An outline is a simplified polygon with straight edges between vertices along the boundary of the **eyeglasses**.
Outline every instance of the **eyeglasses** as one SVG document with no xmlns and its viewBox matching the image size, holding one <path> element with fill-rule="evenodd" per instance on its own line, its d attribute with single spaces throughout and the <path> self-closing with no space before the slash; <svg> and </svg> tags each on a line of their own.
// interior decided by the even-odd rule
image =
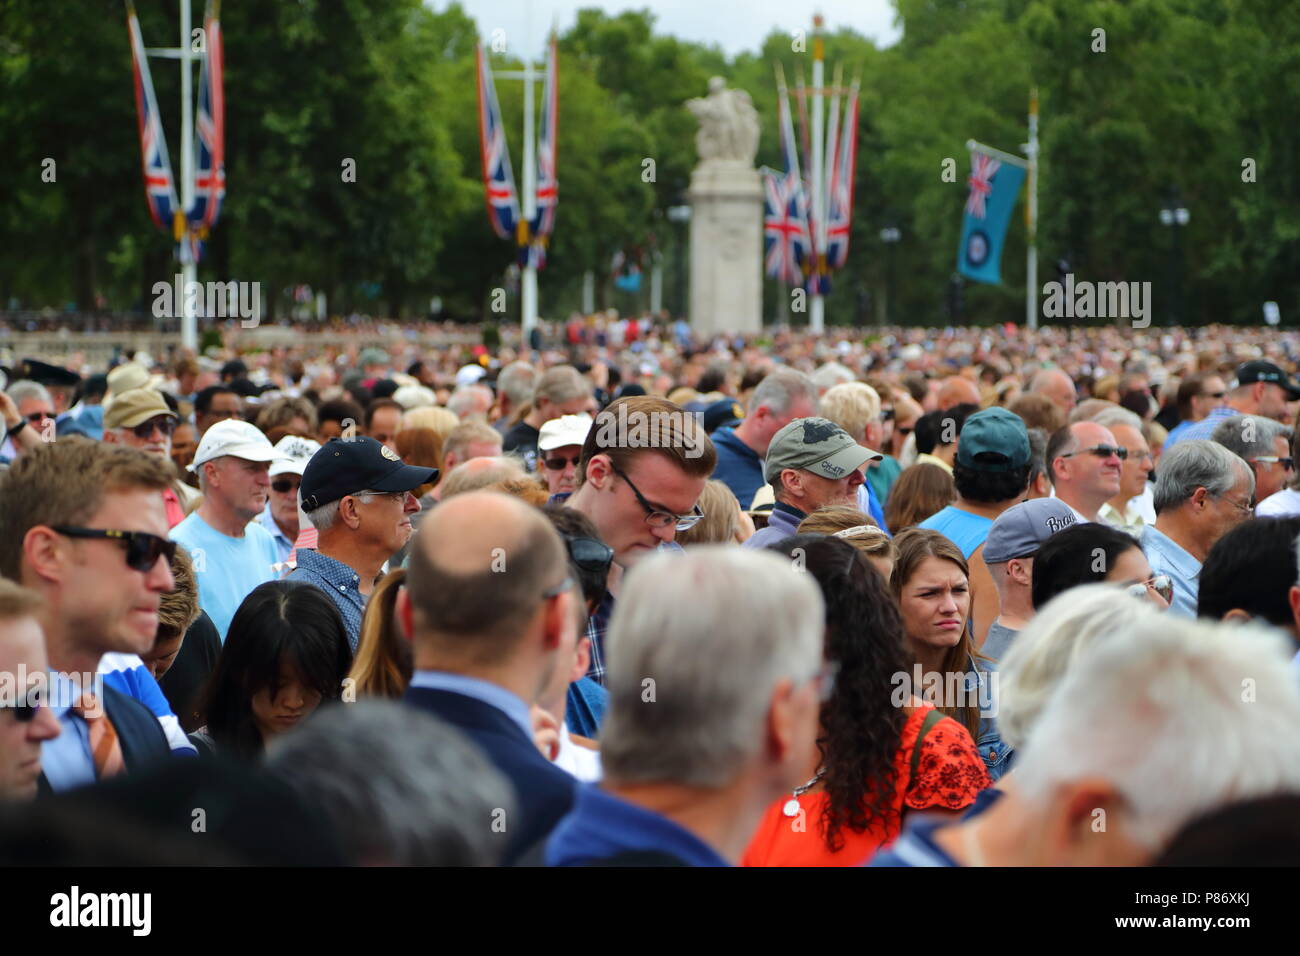
<svg viewBox="0 0 1300 956">
<path fill-rule="evenodd" d="M 1130 451 L 1126 448 L 1107 445 L 1096 445 L 1060 455 L 1061 458 L 1068 458 L 1083 454 L 1090 454 L 1103 459 L 1113 456 L 1118 457 L 1120 461 L 1126 461 Z"/>
<path fill-rule="evenodd" d="M 404 504 L 409 491 L 385 492 L 386 491 L 365 490 L 353 494 L 352 497 L 360 498 L 367 502 L 377 497 L 386 499 L 391 502 Z"/>
<path fill-rule="evenodd" d="M 1248 516 L 1253 512 L 1254 508 L 1249 498 L 1244 502 L 1240 502 L 1232 499 L 1224 495 L 1220 499 L 1228 502 L 1236 509 L 1240 512 Z"/>
<path fill-rule="evenodd" d="M 1136 598 L 1145 598 L 1148 589 L 1153 590 L 1168 603 L 1172 602 L 1174 588 L 1172 579 L 1167 574 L 1157 574 L 1146 582 L 1130 585 L 1127 589 L 1128 594 Z"/>
<path fill-rule="evenodd" d="M 1249 460 L 1254 462 L 1271 463 L 1281 463 L 1285 471 L 1290 471 L 1294 469 L 1294 457 L 1259 456 Z"/>
<path fill-rule="evenodd" d="M 12 712 L 17 723 L 29 723 L 34 720 L 38 712 L 43 705 L 39 704 L 0 704 L 0 711 L 6 710 Z"/>
<path fill-rule="evenodd" d="M 36 411 L 25 416 L 28 422 L 34 424 L 47 420 L 54 420 L 54 416 L 44 411 Z"/>
<path fill-rule="evenodd" d="M 554 457 L 544 459 L 544 464 L 547 469 L 554 471 L 558 471 L 563 470 L 566 465 L 570 463 L 576 467 L 580 461 L 580 455 L 569 457 Z"/>
<path fill-rule="evenodd" d="M 695 526 L 705 516 L 697 504 L 690 515 L 679 515 L 657 508 L 648 501 L 630 479 L 611 459 L 610 464 L 612 470 L 628 484 L 646 513 L 646 523 L 652 527 L 666 527 L 674 523 L 677 531 L 686 531 Z"/>
<path fill-rule="evenodd" d="M 158 416 L 130 429 L 139 440 L 147 440 L 152 438 L 155 430 L 161 431 L 163 437 L 169 437 L 174 433 L 176 426 L 176 421 L 168 416 Z"/>
<path fill-rule="evenodd" d="M 297 490 L 300 485 L 300 480 L 296 480 L 288 478 L 277 478 L 271 482 L 272 489 L 276 492 L 282 494 Z"/>
<path fill-rule="evenodd" d="M 1208 397 L 1216 399 L 1221 399 L 1225 397 L 1226 393 L 1225 391 L 1220 391 L 1216 392 L 1208 392 L 1202 393 L 1201 397 Z"/>
<path fill-rule="evenodd" d="M 880 413 L 880 421 L 892 421 L 895 417 L 895 408 L 883 408 Z"/>
<path fill-rule="evenodd" d="M 614 555 L 614 550 L 598 539 L 586 537 L 566 538 L 566 547 L 571 561 L 581 570 L 601 574 L 607 574 Z"/>
<path fill-rule="evenodd" d="M 1127 460 L 1131 459 L 1140 461 L 1143 460 L 1155 460 L 1152 452 L 1148 449 L 1123 449 L 1126 453 L 1120 460 Z"/>
<path fill-rule="evenodd" d="M 56 533 L 73 538 L 115 540 L 126 545 L 126 564 L 134 570 L 146 573 L 153 569 L 160 557 L 166 557 L 169 563 L 174 559 L 177 543 L 164 538 L 145 532 L 63 526 L 51 527 Z"/>
<path fill-rule="evenodd" d="M 896 426 L 895 431 L 900 434 L 905 435 L 910 435 L 913 431 L 913 426 Z"/>
</svg>

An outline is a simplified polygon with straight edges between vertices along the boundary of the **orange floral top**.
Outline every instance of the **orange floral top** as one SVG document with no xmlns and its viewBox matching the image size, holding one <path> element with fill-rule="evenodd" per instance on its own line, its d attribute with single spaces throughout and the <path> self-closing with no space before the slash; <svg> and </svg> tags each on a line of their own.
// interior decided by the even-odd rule
<svg viewBox="0 0 1300 956">
<path fill-rule="evenodd" d="M 972 805 L 978 792 L 992 785 L 983 761 L 970 734 L 962 725 L 948 716 L 935 723 L 921 743 L 921 754 L 915 780 L 909 782 L 913 747 L 930 705 L 914 708 L 904 726 L 894 763 L 898 785 L 892 803 L 893 814 L 888 824 L 876 819 L 867 831 L 842 830 L 843 848 L 833 853 L 828 849 L 822 833 L 822 819 L 829 805 L 829 795 L 820 790 L 803 794 L 796 798 L 801 812 L 792 817 L 785 814 L 785 806 L 793 797 L 787 794 L 773 803 L 765 813 L 741 861 L 744 866 L 853 866 L 862 864 L 879 849 L 897 838 L 902 811 L 938 808 L 957 811 Z"/>
</svg>

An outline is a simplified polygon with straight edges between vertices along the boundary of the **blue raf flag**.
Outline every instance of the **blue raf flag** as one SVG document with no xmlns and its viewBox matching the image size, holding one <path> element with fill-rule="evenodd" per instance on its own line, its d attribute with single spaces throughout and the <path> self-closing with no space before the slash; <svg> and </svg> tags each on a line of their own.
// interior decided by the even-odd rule
<svg viewBox="0 0 1300 956">
<path fill-rule="evenodd" d="M 993 155 L 975 143 L 971 155 L 972 172 L 968 180 L 970 190 L 965 209 L 957 266 L 960 273 L 973 280 L 993 284 L 1001 284 L 1000 263 L 1008 224 L 1025 176 L 1024 162 L 1005 154 Z"/>
</svg>

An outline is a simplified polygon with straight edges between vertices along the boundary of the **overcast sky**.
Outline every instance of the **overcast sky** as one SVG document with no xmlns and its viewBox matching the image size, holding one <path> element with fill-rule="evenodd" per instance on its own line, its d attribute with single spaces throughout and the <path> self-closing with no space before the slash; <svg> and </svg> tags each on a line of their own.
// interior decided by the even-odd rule
<svg viewBox="0 0 1300 956">
<path fill-rule="evenodd" d="M 655 31 L 687 40 L 720 46 L 729 57 L 744 51 L 757 52 L 768 33 L 775 28 L 792 33 L 797 29 L 810 30 L 814 9 L 825 15 L 828 31 L 848 27 L 885 47 L 900 38 L 894 23 L 895 11 L 890 0 L 821 0 L 815 5 L 779 0 L 571 0 L 461 0 L 462 5 L 477 23 L 484 41 L 490 38 L 493 28 L 505 29 L 509 53 L 530 52 L 539 58 L 545 34 L 554 18 L 562 31 L 574 25 L 577 9 L 597 7 L 612 15 L 627 9 L 650 8 L 656 16 Z M 446 9 L 449 0 L 431 0 L 433 9 Z"/>
</svg>

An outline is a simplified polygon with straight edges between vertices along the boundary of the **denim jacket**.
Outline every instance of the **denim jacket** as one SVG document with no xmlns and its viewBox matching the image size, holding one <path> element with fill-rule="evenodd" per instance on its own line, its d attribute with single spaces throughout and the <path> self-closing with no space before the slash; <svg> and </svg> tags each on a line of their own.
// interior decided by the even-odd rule
<svg viewBox="0 0 1300 956">
<path fill-rule="evenodd" d="M 975 743 L 984 761 L 987 772 L 995 784 L 1014 764 L 1014 751 L 1001 739 L 996 720 L 998 711 L 996 663 L 987 660 L 977 661 L 971 658 L 971 668 L 967 675 L 968 687 L 986 685 L 980 695 L 981 701 L 987 700 L 990 706 L 981 708 L 981 719 Z"/>
</svg>

